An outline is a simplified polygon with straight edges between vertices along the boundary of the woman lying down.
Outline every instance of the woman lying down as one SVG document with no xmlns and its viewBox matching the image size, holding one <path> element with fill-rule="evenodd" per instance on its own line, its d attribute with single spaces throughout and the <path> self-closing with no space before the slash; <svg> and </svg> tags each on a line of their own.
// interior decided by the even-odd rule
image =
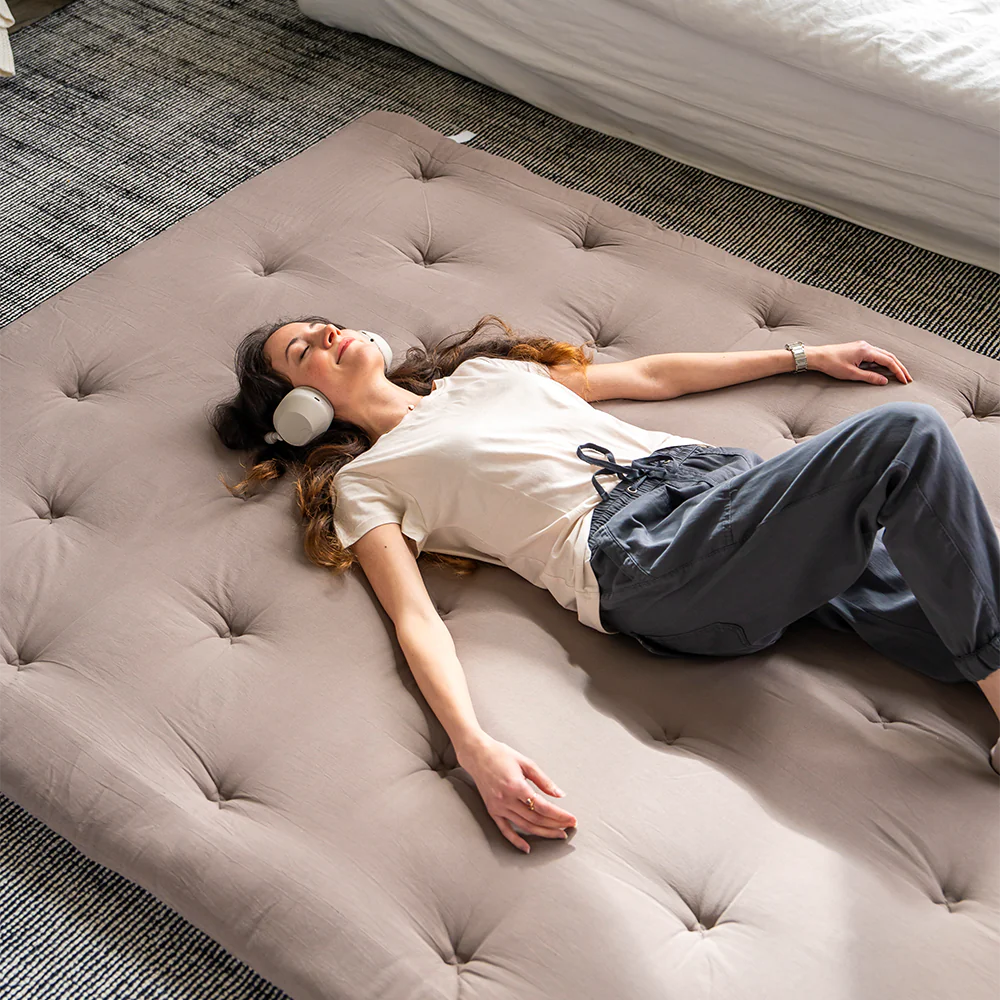
<svg viewBox="0 0 1000 1000">
<path fill-rule="evenodd" d="M 248 477 L 229 490 L 234 494 L 295 468 L 308 559 L 338 573 L 359 562 L 390 619 L 414 677 L 505 838 L 526 853 L 530 845 L 514 830 L 562 839 L 577 818 L 538 794 L 563 795 L 534 761 L 484 732 L 478 722 L 453 642 L 425 588 L 416 558 L 468 574 L 481 562 L 508 567 L 543 589 L 597 632 L 627 635 L 660 656 L 740 656 L 766 649 L 801 617 L 857 635 L 891 660 L 945 683 L 976 683 L 1000 717 L 1000 547 L 996 530 L 952 433 L 935 409 L 900 395 L 913 378 L 893 353 L 862 342 L 742 352 L 658 354 L 593 366 L 581 347 L 541 337 L 519 338 L 496 316 L 486 316 L 449 348 L 411 348 L 396 366 L 384 337 L 308 315 L 262 327 L 248 334 L 237 349 L 238 394 L 215 408 L 211 420 L 225 446 L 256 453 Z M 605 399 L 664 400 L 773 375 L 808 371 L 879 386 L 898 383 L 891 400 L 872 405 L 767 460 L 751 450 L 635 426 L 589 405 Z M 1000 739 L 989 757 L 1000 774 Z"/>
</svg>

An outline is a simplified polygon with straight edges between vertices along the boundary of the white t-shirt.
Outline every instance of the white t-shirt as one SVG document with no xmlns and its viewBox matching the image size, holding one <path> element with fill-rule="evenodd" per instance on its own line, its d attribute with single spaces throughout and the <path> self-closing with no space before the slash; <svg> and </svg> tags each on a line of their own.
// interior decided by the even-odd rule
<svg viewBox="0 0 1000 1000">
<path fill-rule="evenodd" d="M 592 441 L 610 450 L 621 465 L 665 446 L 707 442 L 634 426 L 598 409 L 550 376 L 545 364 L 504 358 L 476 357 L 462 362 L 451 375 L 434 381 L 434 390 L 368 450 L 339 470 L 334 479 L 338 497 L 333 520 L 339 540 L 347 548 L 378 524 L 396 522 L 418 550 L 458 555 L 509 568 L 550 593 L 584 624 L 611 635 L 600 623 L 598 584 L 590 563 L 588 537 L 592 511 L 601 501 L 590 478 L 596 473 L 608 493 L 620 480 L 576 456 L 577 446 Z"/>
</svg>

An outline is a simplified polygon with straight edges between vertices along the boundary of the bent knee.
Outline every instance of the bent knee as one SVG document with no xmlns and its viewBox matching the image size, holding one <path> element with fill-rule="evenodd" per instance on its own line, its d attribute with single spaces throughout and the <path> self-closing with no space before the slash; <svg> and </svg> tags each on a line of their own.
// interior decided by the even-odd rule
<svg viewBox="0 0 1000 1000">
<path fill-rule="evenodd" d="M 879 415 L 883 419 L 892 419 L 910 422 L 931 420 L 929 421 L 943 422 L 943 418 L 937 409 L 930 404 L 921 402 L 902 400 L 880 404 L 868 412 Z"/>
<path fill-rule="evenodd" d="M 878 405 L 867 412 L 880 428 L 900 428 L 908 434 L 918 431 L 940 432 L 949 429 L 941 414 L 930 404 L 912 401 L 894 401 Z"/>
</svg>

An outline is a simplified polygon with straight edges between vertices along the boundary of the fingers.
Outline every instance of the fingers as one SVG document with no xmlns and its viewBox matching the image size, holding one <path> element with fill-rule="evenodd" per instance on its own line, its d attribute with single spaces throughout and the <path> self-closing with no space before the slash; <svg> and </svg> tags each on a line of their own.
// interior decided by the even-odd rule
<svg viewBox="0 0 1000 1000">
<path fill-rule="evenodd" d="M 885 366 L 891 370 L 901 382 L 906 383 L 914 381 L 905 368 L 892 353 L 881 349 L 873 349 L 874 353 L 882 357 L 875 360 L 885 361 Z"/>
<path fill-rule="evenodd" d="M 529 785 L 525 785 L 516 803 L 509 807 L 529 821 L 545 826 L 560 826 L 575 825 L 576 820 L 573 815 L 559 808 L 548 801 L 537 797 Z M 564 794 L 541 770 L 531 759 L 522 757 L 520 762 L 523 775 L 541 789 L 553 795 Z M 524 801 L 532 797 L 534 808 L 533 812 Z"/>
<path fill-rule="evenodd" d="M 539 795 L 527 782 L 531 781 L 543 791 L 552 795 L 564 794 L 532 760 L 505 747 L 512 754 L 521 771 L 521 788 L 509 780 L 498 782 L 485 796 L 489 812 L 507 840 L 526 853 L 530 853 L 530 845 L 513 830 L 513 823 L 527 833 L 551 839 L 567 839 L 566 827 L 575 828 L 578 821 L 573 814 L 556 806 Z"/>
<path fill-rule="evenodd" d="M 541 770 L 535 762 L 528 758 L 521 755 L 519 762 L 524 776 L 528 779 L 534 782 L 537 787 L 549 794 L 558 796 L 564 793 Z"/>
<path fill-rule="evenodd" d="M 503 816 L 492 815 L 494 819 L 505 838 L 525 853 L 530 853 L 530 846 L 513 828 L 511 819 Z M 532 829 L 533 824 L 518 818 L 514 820 L 525 832 L 553 839 L 567 839 L 567 835 L 561 831 L 552 831 L 540 827 Z"/>
<path fill-rule="evenodd" d="M 516 823 L 518 827 L 529 833 L 544 837 L 550 839 L 567 839 L 567 833 L 561 828 L 557 828 L 538 824 L 524 818 L 519 815 L 507 815 L 507 819 Z"/>
<path fill-rule="evenodd" d="M 512 803 L 504 803 L 507 809 L 530 821 L 541 825 L 562 827 L 576 825 L 576 817 L 545 799 L 541 798 L 528 788 Z M 535 808 L 533 810 L 525 803 L 526 798 L 531 798 Z"/>
<path fill-rule="evenodd" d="M 576 818 L 560 809 L 555 812 L 566 815 L 566 820 L 539 816 L 539 805 L 550 805 L 543 800 L 532 798 L 536 807 L 533 812 L 519 800 L 515 805 L 502 804 L 500 808 L 505 808 L 506 816 L 491 812 L 492 817 L 505 837 L 518 848 L 526 853 L 530 853 L 530 847 L 513 828 L 512 822 L 527 833 L 551 839 L 567 839 L 567 834 L 563 827 L 576 828 Z"/>
<path fill-rule="evenodd" d="M 512 829 L 510 821 L 503 817 L 493 816 L 494 819 L 504 836 L 513 844 L 525 853 L 530 853 L 530 846 Z"/>
<path fill-rule="evenodd" d="M 576 819 L 567 813 L 567 819 L 559 819 L 543 814 L 539 808 L 542 800 L 534 799 L 535 811 L 531 809 L 520 801 L 514 804 L 505 803 L 507 814 L 522 826 L 527 828 L 526 823 L 550 831 L 559 831 L 568 826 L 576 826 Z"/>
</svg>

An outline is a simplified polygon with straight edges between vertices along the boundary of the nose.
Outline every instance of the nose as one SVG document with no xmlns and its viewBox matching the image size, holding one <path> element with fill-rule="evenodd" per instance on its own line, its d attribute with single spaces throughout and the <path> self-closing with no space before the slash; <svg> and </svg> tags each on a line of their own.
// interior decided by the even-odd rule
<svg viewBox="0 0 1000 1000">
<path fill-rule="evenodd" d="M 337 328 L 334 324 L 329 324 L 324 335 L 323 342 L 325 346 L 332 350 L 336 362 L 346 332 Z"/>
</svg>

